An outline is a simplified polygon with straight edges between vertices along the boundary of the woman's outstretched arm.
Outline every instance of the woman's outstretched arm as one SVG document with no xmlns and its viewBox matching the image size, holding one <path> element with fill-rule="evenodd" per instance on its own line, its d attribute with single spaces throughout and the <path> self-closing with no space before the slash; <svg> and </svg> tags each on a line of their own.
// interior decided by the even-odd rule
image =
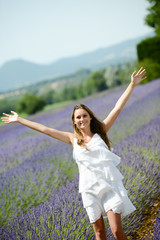
<svg viewBox="0 0 160 240">
<path fill-rule="evenodd" d="M 144 77 L 145 73 L 146 75 L 146 70 L 141 67 L 139 71 L 136 74 L 136 71 L 133 72 L 131 76 L 131 81 L 129 85 L 125 91 L 118 100 L 115 106 L 111 112 L 109 114 L 106 119 L 103 120 L 105 127 L 107 133 L 117 118 L 123 108 L 130 96 L 136 85 L 137 85 L 147 77 Z"/>
<path fill-rule="evenodd" d="M 16 112 L 12 111 L 10 112 L 14 115 L 10 115 L 5 113 L 2 114 L 6 116 L 1 118 L 4 123 L 12 123 L 16 122 L 28 127 L 35 130 L 40 132 L 57 139 L 66 143 L 74 145 L 73 144 L 73 133 L 60 131 L 58 130 L 46 127 L 46 126 L 39 123 L 28 120 L 19 116 Z"/>
</svg>

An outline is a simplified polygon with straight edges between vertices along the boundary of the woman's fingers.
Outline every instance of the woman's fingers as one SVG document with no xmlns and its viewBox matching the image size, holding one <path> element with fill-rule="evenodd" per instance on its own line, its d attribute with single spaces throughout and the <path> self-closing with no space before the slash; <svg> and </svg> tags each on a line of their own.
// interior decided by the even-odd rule
<svg viewBox="0 0 160 240">
<path fill-rule="evenodd" d="M 145 77 L 141 79 L 142 81 L 146 79 L 148 77 Z"/>
<path fill-rule="evenodd" d="M 9 117 L 9 114 L 3 113 L 4 116 L 5 114 L 5 116 Z"/>
<path fill-rule="evenodd" d="M 135 76 L 136 77 L 141 77 L 141 78 L 146 74 L 146 70 L 144 69 L 143 68 L 142 66 Z M 147 78 L 147 77 L 142 78 L 144 79 L 140 79 L 143 80 Z"/>
<path fill-rule="evenodd" d="M 11 115 L 4 113 L 2 114 L 8 117 Z M 16 112 L 12 111 L 11 112 L 12 114 L 16 114 Z"/>
<path fill-rule="evenodd" d="M 143 68 L 142 66 L 137 73 L 136 75 L 139 75 Z"/>
<path fill-rule="evenodd" d="M 11 113 L 16 114 L 16 112 L 12 111 L 11 112 Z"/>
<path fill-rule="evenodd" d="M 144 70 L 142 66 L 136 74 L 136 72 L 135 70 L 132 74 L 133 77 L 139 76 L 142 76 L 146 74 L 146 70 L 145 69 Z"/>
<path fill-rule="evenodd" d="M 136 74 L 136 71 L 135 70 L 132 74 L 133 78 Z"/>
<path fill-rule="evenodd" d="M 2 121 L 5 123 L 10 123 L 9 116 L 10 118 L 10 115 L 5 113 L 2 114 L 6 116 L 7 117 L 1 117 Z"/>
<path fill-rule="evenodd" d="M 144 75 L 146 72 L 145 68 L 144 70 L 139 73 L 139 75 Z"/>
<path fill-rule="evenodd" d="M 3 117 L 1 118 L 3 122 L 8 123 L 9 123 L 8 118 Z"/>
<path fill-rule="evenodd" d="M 7 117 L 1 117 L 2 120 L 7 120 L 9 118 Z"/>
<path fill-rule="evenodd" d="M 1 117 L 1 118 L 4 123 L 9 123 L 18 121 L 17 120 L 18 114 L 16 112 L 12 111 L 11 110 L 11 114 L 9 114 L 3 113 L 4 116 L 7 116 L 5 117 Z"/>
<path fill-rule="evenodd" d="M 137 85 L 142 81 L 146 79 L 148 77 L 145 76 L 146 72 L 146 71 L 142 66 L 136 74 L 136 72 L 135 70 L 132 74 L 132 78 L 131 79 L 134 84 Z"/>
</svg>

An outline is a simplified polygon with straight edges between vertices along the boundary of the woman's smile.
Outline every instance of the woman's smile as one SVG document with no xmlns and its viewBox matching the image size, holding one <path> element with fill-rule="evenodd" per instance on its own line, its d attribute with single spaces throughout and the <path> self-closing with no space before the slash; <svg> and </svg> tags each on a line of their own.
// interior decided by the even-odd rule
<svg viewBox="0 0 160 240">
<path fill-rule="evenodd" d="M 86 110 L 82 109 L 77 109 L 75 112 L 75 124 L 78 125 L 76 126 L 80 128 L 90 126 L 91 117 L 90 116 Z"/>
</svg>

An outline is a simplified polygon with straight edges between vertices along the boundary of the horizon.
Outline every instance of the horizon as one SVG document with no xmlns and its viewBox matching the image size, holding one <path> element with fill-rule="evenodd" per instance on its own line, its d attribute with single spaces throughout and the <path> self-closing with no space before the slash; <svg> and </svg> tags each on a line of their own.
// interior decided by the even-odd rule
<svg viewBox="0 0 160 240">
<path fill-rule="evenodd" d="M 147 34 L 138 36 L 135 38 L 126 39 L 123 41 L 118 42 L 112 45 L 100 47 L 89 51 L 88 52 L 84 52 L 74 55 L 69 56 L 61 57 L 55 60 L 48 63 L 40 63 L 32 61 L 22 58 L 14 58 L 9 60 L 5 62 L 1 65 L 0 64 L 0 68 L 4 66 L 6 64 L 13 61 L 22 61 L 34 64 L 41 65 L 49 65 L 54 63 L 60 60 L 64 59 L 77 57 L 82 55 L 86 54 L 99 50 L 112 47 L 120 44 L 124 42 L 125 42 L 136 39 L 136 38 L 146 36 L 144 35 L 154 34 L 154 32 L 152 31 Z"/>
<path fill-rule="evenodd" d="M 128 2 L 128 0 L 113 1 L 105 0 L 98 1 L 84 0 L 80 2 L 76 2 L 72 0 L 65 1 L 47 0 L 44 4 L 43 0 L 35 0 L 34 2 L 30 0 L 21 2 L 20 0 L 16 0 L 13 2 L 6 0 L 0 3 L 1 6 L 0 11 L 1 21 L 0 30 L 3 34 L 0 40 L 1 51 L 0 62 L 0 67 L 7 62 L 16 59 L 20 59 L 37 64 L 49 64 L 64 58 L 68 58 L 94 51 L 98 49 L 109 47 L 127 40 L 133 39 L 150 33 L 153 29 L 144 24 L 144 18 L 148 13 L 147 8 L 151 5 L 145 0 L 136 0 L 133 2 Z M 138 14 L 133 14 L 136 13 L 138 8 Z"/>
</svg>

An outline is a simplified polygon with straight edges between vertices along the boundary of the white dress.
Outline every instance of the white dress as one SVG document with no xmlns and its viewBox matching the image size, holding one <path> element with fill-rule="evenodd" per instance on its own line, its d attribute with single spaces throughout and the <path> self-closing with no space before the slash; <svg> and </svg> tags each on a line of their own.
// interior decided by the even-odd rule
<svg viewBox="0 0 160 240">
<path fill-rule="evenodd" d="M 120 163 L 120 157 L 113 153 L 109 150 L 106 144 L 100 136 L 96 132 L 90 141 L 86 145 L 89 151 L 82 147 L 77 144 L 77 140 L 75 137 L 74 140 L 73 157 L 78 165 L 79 171 L 79 191 L 82 195 L 83 206 L 86 210 L 89 217 L 91 223 L 92 223 L 99 219 L 101 216 L 106 217 L 106 212 L 111 209 L 115 213 L 120 213 L 122 217 L 131 213 L 136 209 L 130 200 L 127 195 L 127 191 L 124 187 L 122 182 L 123 176 L 117 168 L 116 166 Z"/>
</svg>

